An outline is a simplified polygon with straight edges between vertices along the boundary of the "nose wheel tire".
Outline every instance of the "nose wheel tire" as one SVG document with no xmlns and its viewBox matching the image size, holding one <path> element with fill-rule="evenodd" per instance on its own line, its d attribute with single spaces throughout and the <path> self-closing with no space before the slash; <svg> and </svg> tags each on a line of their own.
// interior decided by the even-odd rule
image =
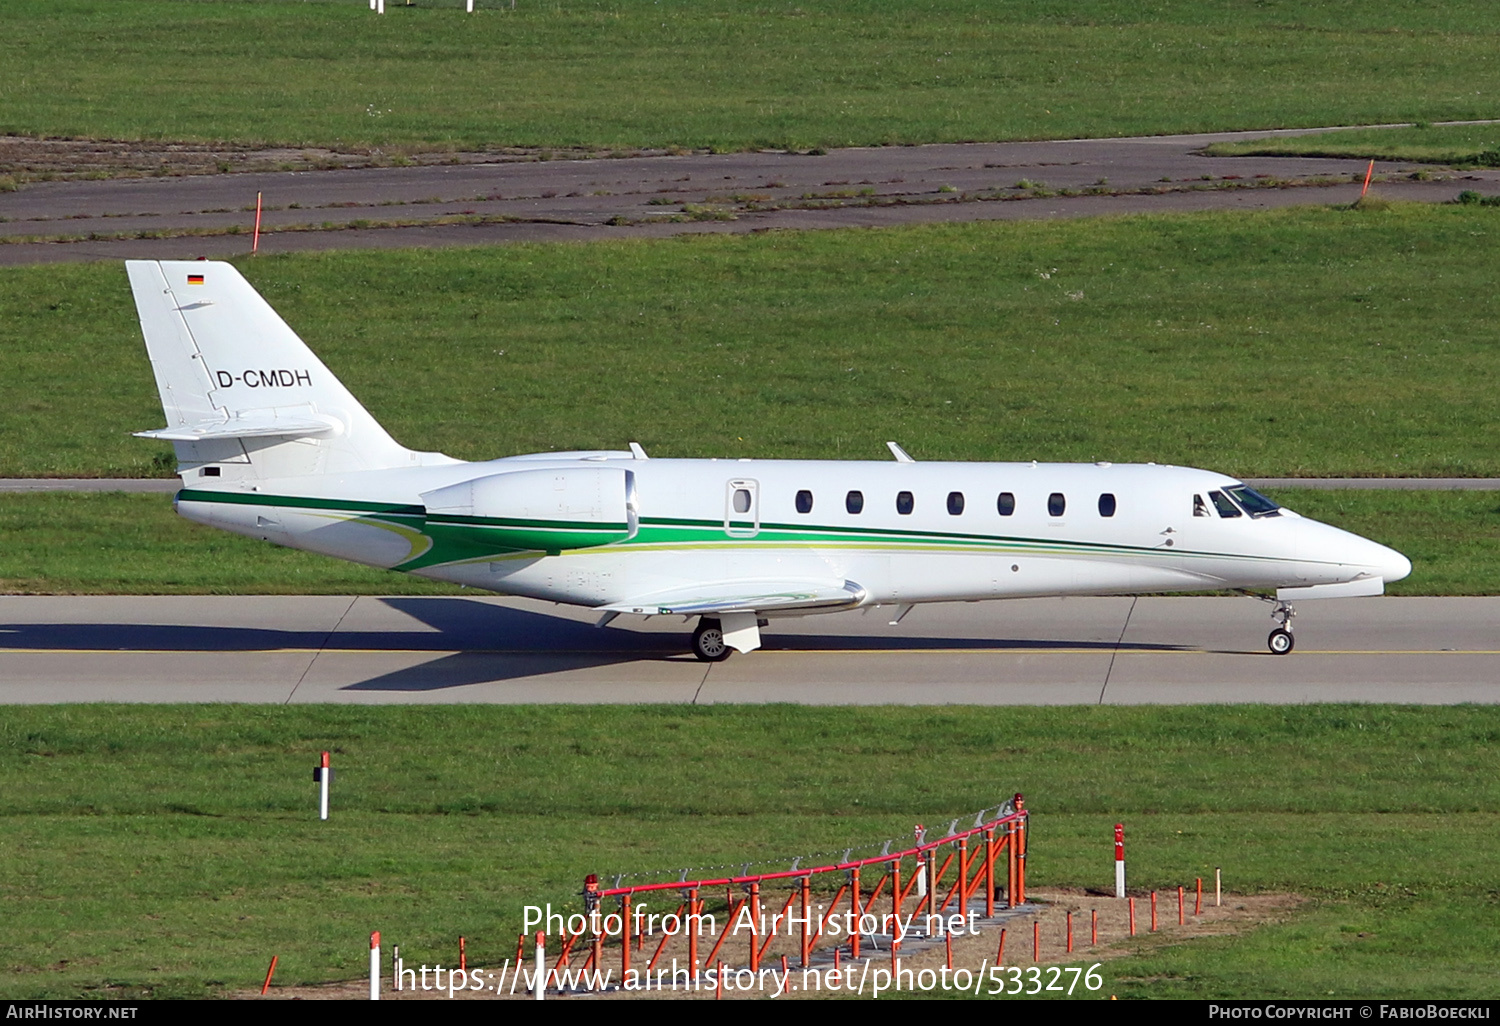
<svg viewBox="0 0 1500 1026">
<path fill-rule="evenodd" d="M 1283 628 L 1277 628 L 1270 632 L 1268 639 L 1268 647 L 1271 653 L 1277 655 L 1284 655 L 1290 653 L 1294 646 L 1294 638 L 1291 632 Z"/>
<path fill-rule="evenodd" d="M 716 619 L 702 618 L 693 633 L 692 640 L 693 653 L 700 661 L 715 662 L 727 659 L 731 651 L 725 640 L 721 623 Z"/>
</svg>

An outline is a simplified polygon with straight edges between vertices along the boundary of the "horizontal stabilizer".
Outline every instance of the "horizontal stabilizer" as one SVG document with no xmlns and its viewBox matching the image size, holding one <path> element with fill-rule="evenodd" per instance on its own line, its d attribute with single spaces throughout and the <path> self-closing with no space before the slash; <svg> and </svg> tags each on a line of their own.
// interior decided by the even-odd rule
<svg viewBox="0 0 1500 1026">
<path fill-rule="evenodd" d="M 135 433 L 137 437 L 190 442 L 209 440 L 274 437 L 292 438 L 310 436 L 335 436 L 343 432 L 343 423 L 334 417 L 303 412 L 299 415 L 284 415 L 269 411 L 250 411 L 234 418 L 202 421 L 185 425 Z"/>
<path fill-rule="evenodd" d="M 865 598 L 865 589 L 854 583 L 752 581 L 707 585 L 664 592 L 631 601 L 599 607 L 601 611 L 650 615 L 711 615 L 735 612 L 797 612 L 830 611 L 855 607 Z"/>
</svg>

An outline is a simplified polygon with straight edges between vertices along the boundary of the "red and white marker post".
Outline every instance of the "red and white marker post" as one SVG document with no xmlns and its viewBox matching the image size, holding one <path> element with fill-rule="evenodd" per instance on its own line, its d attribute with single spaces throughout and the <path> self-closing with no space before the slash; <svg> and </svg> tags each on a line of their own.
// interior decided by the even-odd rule
<svg viewBox="0 0 1500 1026">
<path fill-rule="evenodd" d="M 534 1000 L 540 1001 L 544 999 L 547 979 L 546 970 L 545 939 L 546 933 L 536 932 L 534 974 Z"/>
<path fill-rule="evenodd" d="M 329 763 L 330 755 L 328 751 L 323 751 L 321 755 L 321 765 L 314 770 L 314 780 L 320 784 L 320 820 L 327 820 L 329 815 L 329 789 L 332 773 Z"/>
<path fill-rule="evenodd" d="M 1115 828 L 1115 882 L 1116 898 L 1126 898 L 1126 878 L 1124 848 L 1124 829 L 1122 823 L 1116 823 Z"/>
<path fill-rule="evenodd" d="M 371 1001 L 380 1000 L 380 933 L 376 931 L 371 933 L 370 942 L 369 997 Z"/>
</svg>

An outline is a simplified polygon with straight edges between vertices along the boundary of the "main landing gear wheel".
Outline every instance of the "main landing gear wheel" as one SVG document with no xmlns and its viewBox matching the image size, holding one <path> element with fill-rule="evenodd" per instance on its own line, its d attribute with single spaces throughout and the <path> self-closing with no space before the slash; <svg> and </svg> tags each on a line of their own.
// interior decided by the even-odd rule
<svg viewBox="0 0 1500 1026">
<path fill-rule="evenodd" d="M 719 619 L 702 618 L 692 635 L 692 647 L 694 655 L 700 660 L 709 662 L 722 661 L 730 655 L 730 649 L 725 640 L 723 630 Z"/>
</svg>

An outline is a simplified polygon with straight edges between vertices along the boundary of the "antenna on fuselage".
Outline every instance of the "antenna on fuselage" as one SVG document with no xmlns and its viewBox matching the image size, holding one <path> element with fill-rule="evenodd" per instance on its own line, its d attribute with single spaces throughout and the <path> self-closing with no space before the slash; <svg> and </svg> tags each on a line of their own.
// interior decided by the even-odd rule
<svg viewBox="0 0 1500 1026">
<path fill-rule="evenodd" d="M 887 446 L 896 460 L 901 463 L 912 463 L 916 462 L 899 444 L 894 441 L 888 441 Z"/>
</svg>

